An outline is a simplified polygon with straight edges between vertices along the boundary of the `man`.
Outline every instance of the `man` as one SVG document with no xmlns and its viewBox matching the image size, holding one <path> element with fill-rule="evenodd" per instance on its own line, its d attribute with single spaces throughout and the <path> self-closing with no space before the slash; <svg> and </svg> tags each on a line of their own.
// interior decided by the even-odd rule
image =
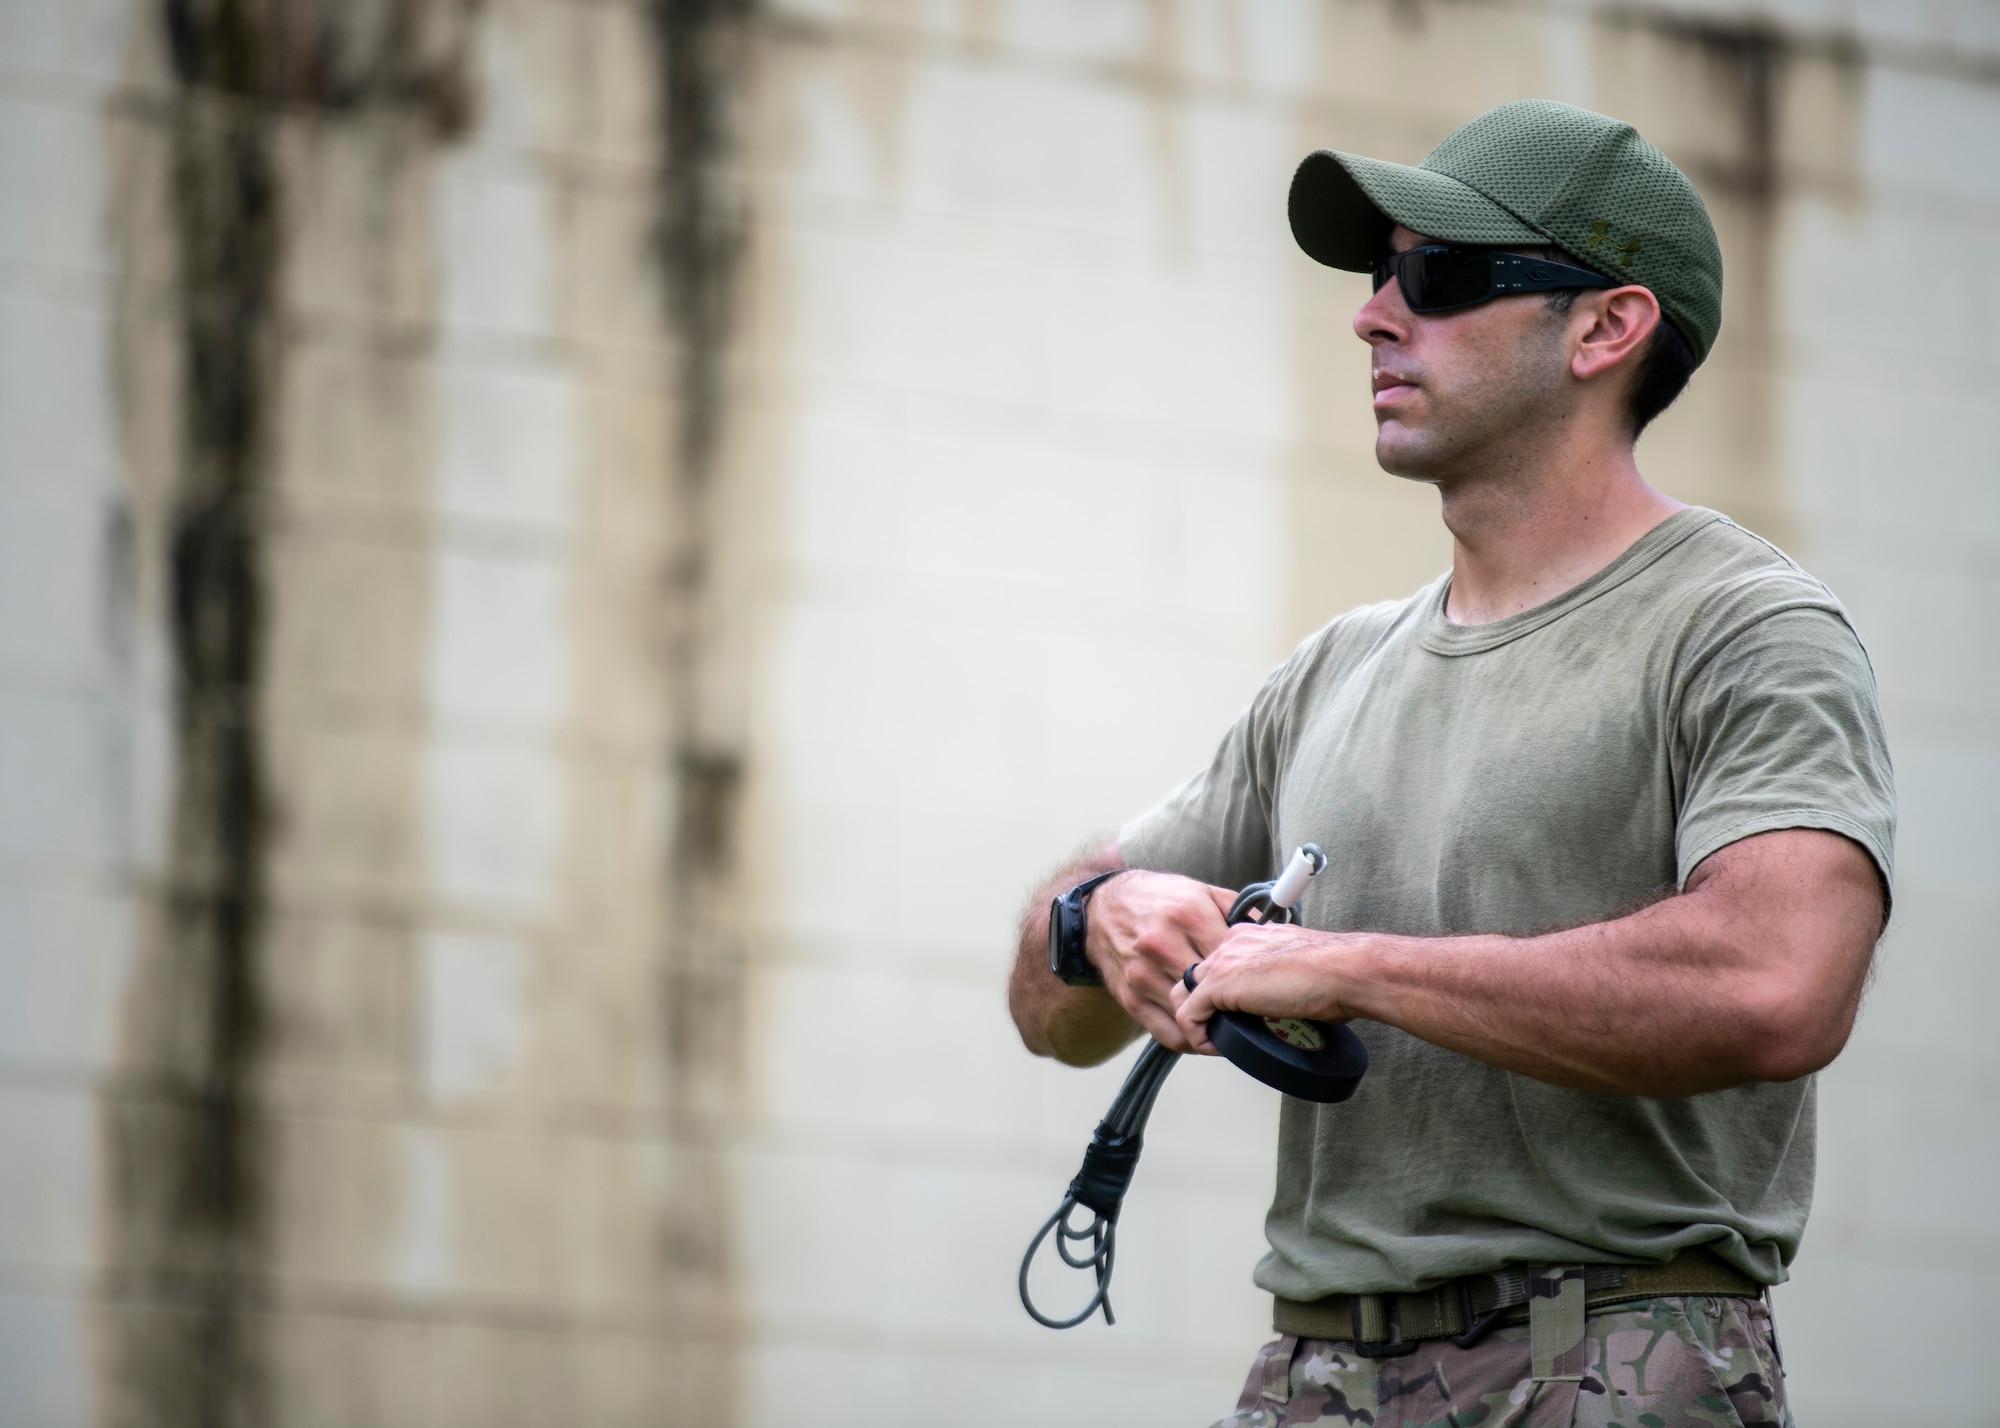
<svg viewBox="0 0 2000 1428">
<path fill-rule="evenodd" d="M 1354 331 L 1371 346 L 1378 461 L 1387 472 L 1437 486 L 1454 549 L 1450 573 L 1409 599 L 1350 611 L 1307 640 L 1258 692 L 1207 767 L 1098 853 L 1058 870 L 1027 910 L 1009 1004 L 1028 1048 L 1078 1065 L 1101 1061 L 1142 1029 L 1175 1049 L 1203 1051 L 1214 1011 L 1352 1021 L 1372 1056 L 1369 1075 L 1346 1105 L 1283 1104 L 1278 1176 L 1257 1282 L 1276 1297 L 1275 1329 L 1228 1424 L 1791 1423 L 1764 1288 L 1783 1279 L 1804 1227 L 1813 1173 L 1813 1079 L 1848 1037 L 1887 906 L 1895 812 L 1871 669 L 1839 603 L 1777 550 L 1713 512 L 1683 506 L 1644 483 L 1634 442 L 1709 352 L 1720 324 L 1721 256 L 1702 201 L 1684 176 L 1628 126 L 1568 105 L 1526 101 L 1475 118 L 1414 168 L 1324 151 L 1303 162 L 1290 195 L 1294 236 L 1322 264 L 1376 273 Z M 1329 856 L 1295 927 L 1224 926 L 1232 895 L 1311 839 Z M 1047 964 L 1048 898 L 1116 868 L 1087 895 L 1087 931 L 1068 985 Z"/>
</svg>

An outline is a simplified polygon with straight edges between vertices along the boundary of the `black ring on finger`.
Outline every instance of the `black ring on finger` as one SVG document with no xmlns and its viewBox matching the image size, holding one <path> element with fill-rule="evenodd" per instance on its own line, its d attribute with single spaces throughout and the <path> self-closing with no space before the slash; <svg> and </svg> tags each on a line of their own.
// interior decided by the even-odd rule
<svg viewBox="0 0 2000 1428">
<path fill-rule="evenodd" d="M 1196 990 L 1195 969 L 1200 963 L 1190 963 L 1182 974 L 1181 981 L 1185 988 L 1191 993 Z"/>
</svg>

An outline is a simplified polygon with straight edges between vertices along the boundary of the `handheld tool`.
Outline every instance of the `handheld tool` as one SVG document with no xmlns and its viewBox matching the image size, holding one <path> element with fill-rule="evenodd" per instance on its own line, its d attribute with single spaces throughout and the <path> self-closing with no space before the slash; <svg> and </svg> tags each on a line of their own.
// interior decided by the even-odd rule
<svg viewBox="0 0 2000 1428">
<path fill-rule="evenodd" d="M 1021 1300 L 1030 1317 L 1048 1328 L 1063 1329 L 1082 1324 L 1101 1309 L 1107 1325 L 1116 1323 L 1107 1295 L 1114 1262 L 1117 1220 L 1142 1149 L 1144 1128 L 1160 1089 L 1180 1055 L 1154 1040 L 1140 1053 L 1107 1114 L 1096 1127 L 1080 1168 L 1059 1206 L 1034 1236 L 1023 1258 L 1017 1282 Z M 1267 1018 L 1237 1011 L 1219 1011 L 1208 1023 L 1209 1040 L 1226 1058 L 1253 1077 L 1289 1095 L 1324 1104 L 1343 1102 L 1352 1095 L 1369 1064 L 1365 1047 L 1349 1026 L 1294 1018 Z M 1327 862 L 1319 847 L 1307 842 L 1297 850 L 1277 879 L 1249 884 L 1239 894 L 1226 919 L 1228 923 L 1286 924 L 1299 920 L 1298 901 L 1308 883 Z M 1037 1310 L 1028 1287 L 1028 1271 L 1042 1244 L 1053 1232 L 1059 1257 L 1069 1267 L 1093 1271 L 1096 1289 L 1084 1307 L 1070 1318 L 1054 1319 Z M 1079 1227 L 1071 1220 L 1080 1207 L 1091 1211 L 1091 1220 Z M 1192 991 L 1197 963 L 1184 973 L 1183 981 Z"/>
</svg>

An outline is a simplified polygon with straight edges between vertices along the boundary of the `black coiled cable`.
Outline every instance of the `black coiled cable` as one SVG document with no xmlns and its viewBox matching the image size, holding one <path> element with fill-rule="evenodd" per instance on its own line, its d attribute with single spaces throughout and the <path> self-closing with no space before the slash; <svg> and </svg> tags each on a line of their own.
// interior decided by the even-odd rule
<svg viewBox="0 0 2000 1428">
<path fill-rule="evenodd" d="M 1116 1323 L 1107 1295 L 1115 1257 L 1117 1217 L 1136 1168 L 1143 1141 L 1143 1130 L 1163 1082 L 1181 1055 L 1152 1040 L 1136 1060 L 1109 1112 L 1097 1125 L 1078 1174 L 1072 1179 L 1060 1207 L 1043 1224 L 1024 1253 L 1018 1280 L 1022 1305 L 1035 1321 L 1054 1330 L 1080 1325 L 1102 1308 L 1107 1325 Z M 1057 1250 L 1065 1265 L 1094 1270 L 1096 1291 L 1083 1309 L 1069 1319 L 1056 1320 L 1040 1312 L 1032 1301 L 1027 1281 L 1033 1257 L 1054 1230 Z M 1081 1207 L 1092 1211 L 1092 1221 L 1080 1228 L 1071 1226 L 1071 1216 Z M 1090 1253 L 1082 1258 L 1072 1254 L 1070 1245 L 1089 1242 Z"/>
<path fill-rule="evenodd" d="M 1134 1063 L 1109 1111 L 1095 1128 L 1080 1170 L 1069 1184 L 1064 1199 L 1031 1240 L 1021 1262 L 1017 1285 L 1024 1310 L 1039 1324 L 1056 1330 L 1081 1325 L 1101 1308 L 1108 1326 L 1116 1323 L 1107 1294 L 1115 1259 L 1117 1220 L 1143 1146 L 1143 1131 L 1164 1081 L 1182 1054 L 1151 1040 Z M 1060 1259 L 1072 1268 L 1093 1270 L 1096 1288 L 1089 1302 L 1074 1316 L 1059 1320 L 1043 1314 L 1032 1302 L 1027 1277 L 1036 1253 L 1053 1231 Z M 1226 920 L 1231 924 L 1247 921 L 1287 923 L 1296 917 L 1296 908 L 1274 908 L 1269 896 L 1272 881 L 1251 884 L 1241 891 Z M 1071 1226 L 1071 1217 L 1080 1207 L 1092 1211 L 1092 1220 L 1080 1228 Z M 1089 1254 L 1078 1257 L 1070 1248 L 1088 1242 Z"/>
</svg>

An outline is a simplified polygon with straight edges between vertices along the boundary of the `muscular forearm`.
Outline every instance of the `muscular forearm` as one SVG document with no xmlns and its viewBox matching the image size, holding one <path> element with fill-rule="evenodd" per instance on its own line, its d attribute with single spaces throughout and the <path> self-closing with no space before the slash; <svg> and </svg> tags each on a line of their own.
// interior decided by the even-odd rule
<svg viewBox="0 0 2000 1428">
<path fill-rule="evenodd" d="M 1867 854 L 1834 834 L 1789 830 L 1746 840 L 1705 863 L 1683 892 L 1620 919 L 1536 937 L 1473 936 L 1433 939 L 1278 928 L 1234 931 L 1202 969 L 1204 986 L 1181 1005 L 1182 1025 L 1202 1022 L 1213 1007 L 1234 1007 L 1262 1014 L 1374 1019 L 1497 1066 L 1561 1085 L 1613 1093 L 1673 1097 L 1807 1074 L 1830 1061 L 1848 1037 L 1880 921 L 1882 892 Z"/>
<path fill-rule="evenodd" d="M 1105 989 L 1066 986 L 1051 973 L 1048 963 L 1047 938 L 1048 905 L 1054 898 L 1095 873 L 1123 867 L 1115 843 L 1059 867 L 1030 897 L 1021 917 L 1017 954 L 1009 984 L 1009 1008 L 1024 1045 L 1033 1053 L 1076 1066 L 1095 1065 L 1109 1058 L 1138 1035 L 1140 1029 Z"/>
<path fill-rule="evenodd" d="M 1698 911 L 1675 899 L 1631 918 L 1529 939 L 1484 936 L 1438 939 L 1368 936 L 1336 951 L 1348 1014 L 1380 1021 L 1482 1061 L 1555 1084 L 1603 1092 L 1671 1097 L 1802 1075 L 1831 1059 L 1848 1027 L 1825 1013 L 1809 1019 L 1831 1036 L 1801 1035 L 1801 993 L 1715 937 Z"/>
</svg>

